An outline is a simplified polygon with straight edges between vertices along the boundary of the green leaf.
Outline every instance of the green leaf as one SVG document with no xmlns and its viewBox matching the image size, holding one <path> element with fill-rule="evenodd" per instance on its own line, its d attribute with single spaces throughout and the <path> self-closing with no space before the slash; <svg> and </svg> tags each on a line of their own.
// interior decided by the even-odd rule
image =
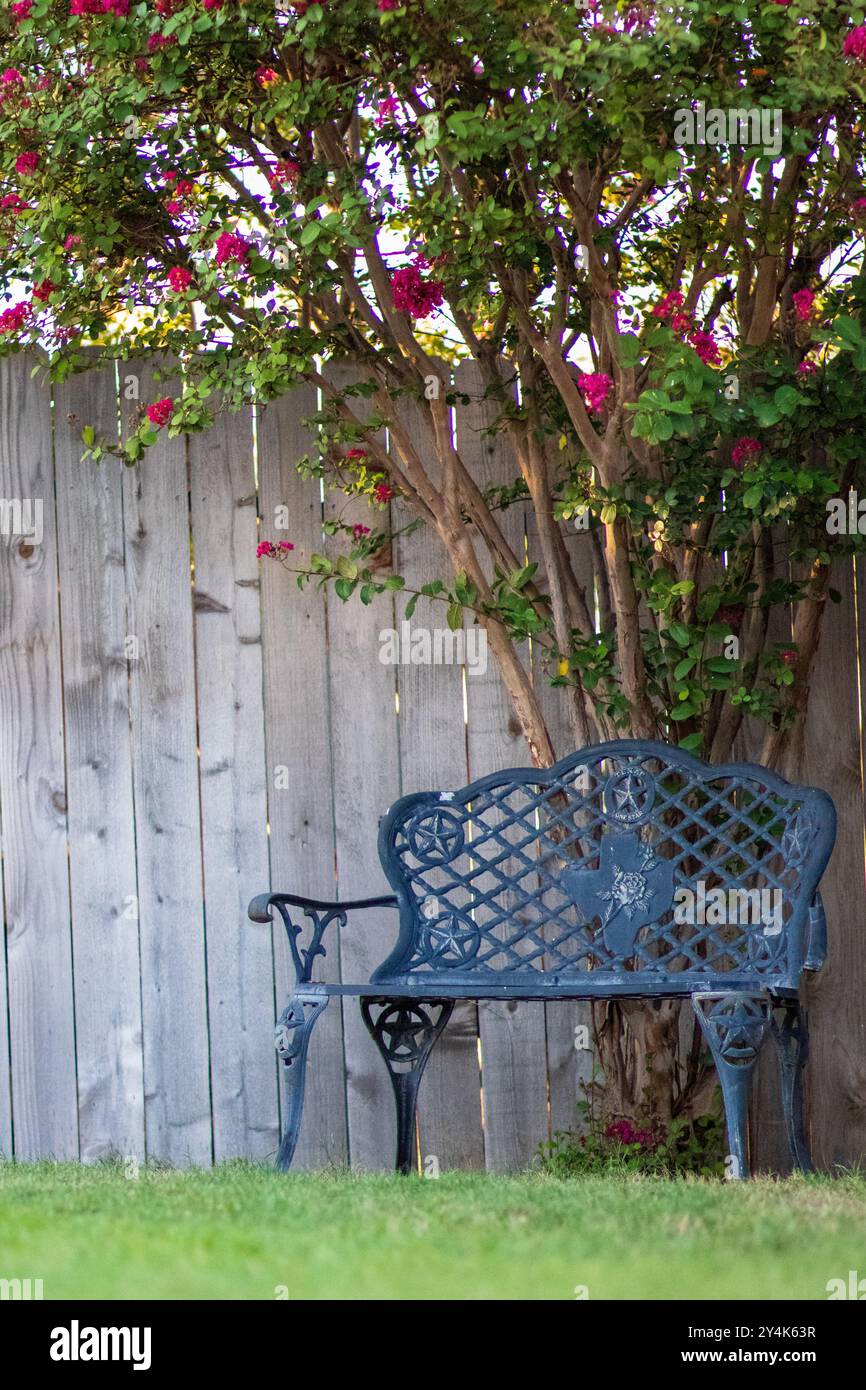
<svg viewBox="0 0 866 1390">
<path fill-rule="evenodd" d="M 406 621 L 410 620 L 414 614 L 418 602 L 419 596 L 418 593 L 411 595 L 405 607 L 403 616 Z"/>
<path fill-rule="evenodd" d="M 457 602 L 452 602 L 448 605 L 447 614 L 447 623 L 450 630 L 455 631 L 460 630 L 463 625 L 463 609 L 461 604 Z"/>
<path fill-rule="evenodd" d="M 319 236 L 322 229 L 320 221 L 316 220 L 307 224 L 304 228 L 299 239 L 300 245 L 305 247 L 311 245 Z"/>
<path fill-rule="evenodd" d="M 684 625 L 678 622 L 672 622 L 667 628 L 667 632 L 679 646 L 684 648 L 688 646 L 691 640 L 691 636 L 688 628 Z"/>
<path fill-rule="evenodd" d="M 703 732 L 693 732 L 680 741 L 679 747 L 687 751 L 693 751 L 699 748 L 703 742 Z"/>
<path fill-rule="evenodd" d="M 692 669 L 696 664 L 695 658 L 691 656 L 687 656 L 678 662 L 674 670 L 674 679 L 678 681 L 684 678 Z"/>
</svg>

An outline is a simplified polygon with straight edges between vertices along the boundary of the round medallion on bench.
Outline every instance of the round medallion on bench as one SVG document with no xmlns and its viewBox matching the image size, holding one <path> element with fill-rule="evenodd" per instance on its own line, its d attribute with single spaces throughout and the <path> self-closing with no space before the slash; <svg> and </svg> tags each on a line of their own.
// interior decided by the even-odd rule
<svg viewBox="0 0 866 1390">
<path fill-rule="evenodd" d="M 456 967 L 467 963 L 477 955 L 481 939 L 480 930 L 470 917 L 456 909 L 449 909 L 433 920 L 425 919 L 423 934 L 423 946 L 426 957 L 440 965 Z"/>
<path fill-rule="evenodd" d="M 613 821 L 631 826 L 647 820 L 652 811 L 655 799 L 655 783 L 651 774 L 638 767 L 628 767 L 608 777 L 604 787 L 602 801 L 605 814 Z"/>
<path fill-rule="evenodd" d="M 427 866 L 437 866 L 451 861 L 461 853 L 464 845 L 464 832 L 463 823 L 459 816 L 452 811 L 438 808 L 432 811 L 425 810 L 410 824 L 406 832 L 407 841 L 411 851 L 420 864 Z"/>
</svg>

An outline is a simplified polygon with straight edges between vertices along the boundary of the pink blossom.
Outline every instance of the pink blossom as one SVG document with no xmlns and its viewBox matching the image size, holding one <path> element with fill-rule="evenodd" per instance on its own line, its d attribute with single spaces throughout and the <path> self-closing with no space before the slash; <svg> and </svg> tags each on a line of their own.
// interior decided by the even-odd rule
<svg viewBox="0 0 866 1390">
<path fill-rule="evenodd" d="M 813 304 L 815 297 L 814 293 L 808 288 L 804 288 L 792 294 L 792 300 L 798 320 L 805 322 L 810 318 Z"/>
<path fill-rule="evenodd" d="M 389 119 L 397 114 L 399 110 L 399 103 L 396 97 L 392 95 L 389 95 L 379 101 L 378 106 L 378 112 L 376 120 L 376 125 L 380 127 Z"/>
<path fill-rule="evenodd" d="M 367 452 L 363 448 L 353 447 L 348 450 L 345 457 L 347 461 L 360 461 L 367 458 Z"/>
<path fill-rule="evenodd" d="M 753 437 L 741 437 L 734 443 L 731 453 L 731 462 L 734 467 L 740 467 L 752 459 L 756 458 L 762 451 L 762 444 Z"/>
<path fill-rule="evenodd" d="M 9 85 L 24 86 L 24 77 L 19 70 L 15 68 L 7 68 L 0 76 L 0 82 L 4 85 Z"/>
<path fill-rule="evenodd" d="M 373 496 L 378 503 L 384 505 L 391 501 L 395 495 L 394 489 L 388 483 L 380 482 L 373 488 Z"/>
<path fill-rule="evenodd" d="M 64 243 L 64 249 L 68 252 L 76 250 L 82 245 L 82 238 L 76 234 L 69 234 Z"/>
<path fill-rule="evenodd" d="M 847 34 L 843 46 L 843 52 L 846 57 L 853 57 L 861 62 L 866 62 L 866 26 L 861 25 L 854 28 Z"/>
<path fill-rule="evenodd" d="M 47 301 L 51 294 L 57 290 L 58 286 L 53 283 L 50 279 L 44 279 L 33 289 L 33 297 L 43 303 Z"/>
<path fill-rule="evenodd" d="M 147 419 L 159 429 L 167 425 L 173 413 L 174 405 L 172 398 L 167 397 L 148 406 L 146 410 Z"/>
<path fill-rule="evenodd" d="M 70 0 L 70 16 L 74 17 L 84 15 L 91 15 L 103 13 L 102 5 L 99 0 Z"/>
<path fill-rule="evenodd" d="M 172 290 L 178 293 L 182 293 L 187 290 L 192 280 L 192 274 L 187 268 L 181 267 L 173 267 L 169 270 L 168 279 Z"/>
<path fill-rule="evenodd" d="M 423 281 L 418 266 L 409 266 L 396 270 L 391 276 L 391 291 L 395 308 L 415 318 L 425 318 L 444 301 L 444 284 L 440 281 Z"/>
<path fill-rule="evenodd" d="M 107 13 L 111 13 L 119 17 L 126 17 L 129 12 L 129 0 L 102 0 L 102 8 Z"/>
<path fill-rule="evenodd" d="M 813 360 L 806 358 L 798 364 L 796 370 L 798 374 L 805 376 L 810 376 L 815 374 L 818 370 L 818 365 Z"/>
<path fill-rule="evenodd" d="M 168 36 L 161 34 L 153 34 L 148 38 L 147 47 L 151 53 L 159 51 L 176 44 L 177 40 L 174 35 Z"/>
<path fill-rule="evenodd" d="M 276 190 L 284 183 L 296 184 L 302 168 L 296 161 L 289 159 L 277 161 L 269 180 L 272 188 Z"/>
<path fill-rule="evenodd" d="M 15 163 L 15 168 L 18 174 L 24 176 L 28 176 L 34 174 L 39 166 L 39 154 L 34 151 L 26 151 L 18 156 Z"/>
<path fill-rule="evenodd" d="M 155 8 L 157 13 L 162 17 L 169 17 L 183 7 L 184 0 L 156 0 Z"/>
<path fill-rule="evenodd" d="M 221 9 L 223 6 L 224 0 L 203 0 L 203 6 L 206 11 L 217 10 Z"/>
<path fill-rule="evenodd" d="M 24 211 L 29 209 L 29 204 L 22 200 L 18 194 L 13 193 L 4 196 L 0 201 L 0 210 L 9 211 L 14 215 L 18 215 Z"/>
<path fill-rule="evenodd" d="M 250 245 L 243 237 L 236 233 L 222 232 L 218 238 L 216 244 L 216 266 L 221 266 L 228 262 L 233 261 L 239 264 L 245 264 L 249 255 Z"/>
<path fill-rule="evenodd" d="M 652 315 L 658 318 L 663 319 L 667 318 L 675 309 L 681 308 L 683 301 L 683 297 L 681 293 L 677 291 L 672 291 L 664 295 L 661 301 L 653 308 Z"/>
<path fill-rule="evenodd" d="M 689 337 L 689 342 L 705 365 L 719 365 L 721 361 L 720 350 L 718 345 L 711 333 L 697 329 Z"/>
<path fill-rule="evenodd" d="M 855 216 L 860 217 L 866 215 L 866 197 L 860 197 L 851 203 L 851 209 Z"/>
<path fill-rule="evenodd" d="M 352 532 L 353 537 L 356 541 L 362 539 L 363 537 L 371 534 L 370 528 L 360 523 L 353 525 Z"/>
<path fill-rule="evenodd" d="M 18 333 L 23 328 L 31 314 L 31 307 L 27 302 L 23 301 L 0 312 L 0 334 L 7 335 Z"/>
<path fill-rule="evenodd" d="M 255 74 L 255 80 L 262 88 L 267 88 L 273 85 L 279 81 L 279 74 L 273 69 L 263 65 L 258 68 Z"/>
<path fill-rule="evenodd" d="M 614 385 L 612 379 L 606 373 L 584 373 L 579 376 L 577 384 L 586 397 L 587 407 L 594 413 L 600 413 Z"/>
<path fill-rule="evenodd" d="M 16 22 L 19 23 L 28 18 L 32 8 L 33 0 L 17 0 L 11 6 L 11 12 Z"/>
<path fill-rule="evenodd" d="M 295 547 L 293 542 L 284 540 L 279 542 L 276 546 L 272 542 L 266 541 L 262 541 L 258 544 L 256 552 L 257 558 L 276 556 L 280 552 L 287 553 L 293 551 Z"/>
<path fill-rule="evenodd" d="M 380 12 L 389 12 L 398 8 L 399 0 L 377 0 L 377 7 Z"/>
</svg>

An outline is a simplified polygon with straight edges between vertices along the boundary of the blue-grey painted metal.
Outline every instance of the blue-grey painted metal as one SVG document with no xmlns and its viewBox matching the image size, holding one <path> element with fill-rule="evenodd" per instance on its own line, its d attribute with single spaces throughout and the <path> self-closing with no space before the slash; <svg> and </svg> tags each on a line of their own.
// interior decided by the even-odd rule
<svg viewBox="0 0 866 1390">
<path fill-rule="evenodd" d="M 285 923 L 299 987 L 277 1025 L 278 1048 L 286 1064 L 290 1098 L 278 1166 L 289 1168 L 300 1124 L 308 1038 L 330 995 L 360 995 L 364 1019 L 392 1075 L 398 1112 L 398 1169 L 413 1168 L 415 1109 L 421 1072 L 457 998 L 549 999 L 690 996 L 719 1074 L 725 1107 L 733 1176 L 748 1175 L 746 1116 L 752 1074 L 761 1046 L 771 1032 L 778 1047 L 786 1125 L 794 1163 L 811 1166 L 802 1122 L 802 1073 L 807 1051 L 807 1025 L 796 1001 L 801 972 L 819 968 L 826 956 L 826 927 L 818 886 L 834 845 L 836 816 L 832 800 L 821 790 L 795 786 L 756 764 L 707 765 L 679 749 L 649 741 L 620 740 L 587 748 L 546 769 L 512 769 L 490 775 L 459 791 L 410 794 L 393 805 L 380 822 L 378 854 L 395 895 L 335 904 L 280 893 L 257 897 L 249 907 L 252 920 L 268 921 L 275 905 Z M 345 926 L 349 910 L 398 908 L 399 928 L 394 949 L 367 982 L 323 985 L 312 982 L 312 967 L 330 923 Z M 305 937 L 291 909 L 300 909 L 313 925 Z"/>
</svg>

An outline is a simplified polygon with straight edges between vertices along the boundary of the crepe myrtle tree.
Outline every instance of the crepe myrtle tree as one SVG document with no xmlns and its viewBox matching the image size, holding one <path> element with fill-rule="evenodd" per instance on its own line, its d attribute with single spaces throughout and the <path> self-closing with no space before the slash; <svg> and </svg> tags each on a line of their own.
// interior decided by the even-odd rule
<svg viewBox="0 0 866 1390">
<path fill-rule="evenodd" d="M 140 423 L 121 446 L 85 428 L 86 458 L 114 451 L 143 469 L 156 435 L 205 429 L 216 410 L 274 399 L 301 381 L 320 388 L 316 457 L 298 461 L 342 493 L 370 498 L 372 526 L 331 524 L 345 544 L 338 560 L 264 538 L 259 550 L 349 601 L 405 587 L 387 566 L 389 502 L 399 497 L 442 542 L 443 574 L 421 592 L 452 624 L 481 623 L 536 765 L 601 736 L 660 737 L 724 761 L 744 723 L 763 730 L 762 761 L 796 772 L 812 669 L 830 587 L 831 559 L 857 548 L 858 535 L 827 535 L 827 504 L 858 485 L 866 407 L 863 108 L 866 91 L 866 9 L 826 0 L 735 3 L 580 0 L 126 0 L 0 0 L 0 351 L 39 346 L 58 377 L 105 356 L 166 352 L 180 364 L 181 388 L 141 405 Z M 711 1087 L 698 1043 L 680 1050 L 677 1005 L 602 1005 L 596 1019 L 609 1114 L 646 1116 L 661 1124 L 706 1110 Z M 513 486 L 485 491 L 452 436 L 449 363 L 475 361 L 492 425 L 515 459 Z M 548 675 L 567 710 L 573 736 L 557 750 L 520 652 L 528 636 L 545 653 Z M 509 542 L 502 515 L 515 503 L 534 509 L 540 562 L 529 566 Z M 573 567 L 576 524 L 593 557 L 591 586 Z M 360 364 L 354 379 L 327 366 L 346 357 Z"/>
</svg>

